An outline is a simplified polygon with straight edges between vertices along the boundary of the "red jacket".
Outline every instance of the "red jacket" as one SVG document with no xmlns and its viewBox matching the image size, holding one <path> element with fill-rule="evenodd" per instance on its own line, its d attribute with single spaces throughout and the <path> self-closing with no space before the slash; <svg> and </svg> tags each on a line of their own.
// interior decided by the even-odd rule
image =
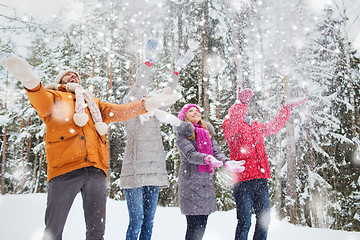
<svg viewBox="0 0 360 240">
<path fill-rule="evenodd" d="M 265 123 L 258 123 L 257 121 L 253 121 L 251 125 L 244 121 L 244 117 L 247 111 L 247 104 L 235 103 L 229 110 L 228 116 L 224 119 L 223 128 L 225 138 L 230 149 L 230 159 L 239 161 L 243 160 L 247 161 L 244 165 L 245 171 L 241 173 L 231 172 L 233 184 L 243 181 L 260 178 L 270 178 L 270 169 L 268 160 L 268 156 L 265 150 L 264 137 L 274 134 L 283 128 L 291 113 L 289 109 L 284 106 L 279 112 L 273 121 Z"/>
</svg>

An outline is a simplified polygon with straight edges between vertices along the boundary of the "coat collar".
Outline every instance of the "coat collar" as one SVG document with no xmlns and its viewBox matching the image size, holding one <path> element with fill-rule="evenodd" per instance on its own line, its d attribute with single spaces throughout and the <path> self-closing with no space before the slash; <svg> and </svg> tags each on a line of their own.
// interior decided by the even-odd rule
<svg viewBox="0 0 360 240">
<path fill-rule="evenodd" d="M 45 89 L 50 90 L 55 90 L 65 92 L 67 92 L 65 85 L 61 84 L 58 84 L 54 82 L 50 83 L 48 83 L 45 87 Z"/>
</svg>

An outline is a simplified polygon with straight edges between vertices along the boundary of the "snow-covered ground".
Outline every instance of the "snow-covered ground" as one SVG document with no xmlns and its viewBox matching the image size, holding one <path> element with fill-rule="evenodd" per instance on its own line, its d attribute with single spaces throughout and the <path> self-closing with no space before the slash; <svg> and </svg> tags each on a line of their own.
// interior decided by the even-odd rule
<svg viewBox="0 0 360 240">
<path fill-rule="evenodd" d="M 24 195 L 0 195 L 0 240 L 40 240 L 44 226 L 43 220 L 46 203 L 46 194 L 28 194 Z M 268 238 L 270 240 L 310 240 L 315 239 L 338 240 L 360 240 L 360 232 L 349 232 L 337 231 L 326 229 L 317 229 L 292 225 L 286 222 L 277 220 L 273 213 Z M 159 207 L 156 213 L 153 235 L 153 240 L 176 240 L 184 239 L 186 224 L 185 218 L 180 212 L 179 208 Z M 207 228 L 205 233 L 204 240 L 223 240 L 234 239 L 234 234 L 236 223 L 236 212 L 233 210 L 226 212 L 217 212 L 209 216 Z M 126 228 L 128 223 L 128 217 L 126 205 L 125 201 L 115 201 L 108 198 L 107 213 L 107 225 L 105 239 L 109 240 L 118 239 L 125 239 Z M 80 195 L 78 195 L 71 210 L 63 235 L 64 240 L 85 239 L 85 229 L 82 209 L 81 205 L 82 201 Z M 252 239 L 252 234 L 255 226 L 252 226 L 249 239 Z"/>
</svg>

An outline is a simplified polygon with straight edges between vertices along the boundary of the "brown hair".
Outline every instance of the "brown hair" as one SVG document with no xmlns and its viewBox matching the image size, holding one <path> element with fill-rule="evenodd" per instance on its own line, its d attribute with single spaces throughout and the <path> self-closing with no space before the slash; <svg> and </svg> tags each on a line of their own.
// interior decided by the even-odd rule
<svg viewBox="0 0 360 240">
<path fill-rule="evenodd" d="M 210 138 L 212 137 L 210 132 L 208 128 L 206 123 L 203 121 L 201 120 L 197 123 L 200 125 L 204 127 L 210 136 Z M 195 131 L 195 129 L 190 137 L 188 137 L 188 139 L 193 140 L 195 140 L 196 136 Z M 184 121 L 187 122 L 191 122 L 185 117 Z"/>
</svg>

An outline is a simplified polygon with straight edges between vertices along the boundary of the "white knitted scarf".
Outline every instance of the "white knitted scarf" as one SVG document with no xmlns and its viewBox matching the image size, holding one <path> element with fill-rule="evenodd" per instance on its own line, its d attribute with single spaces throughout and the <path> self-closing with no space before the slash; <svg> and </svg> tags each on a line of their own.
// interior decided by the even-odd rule
<svg viewBox="0 0 360 240">
<path fill-rule="evenodd" d="M 75 93 L 76 102 L 75 105 L 75 113 L 73 117 L 74 122 L 77 126 L 82 127 L 86 125 L 89 119 L 88 115 L 85 112 L 85 108 L 87 104 L 87 106 L 91 114 L 93 120 L 95 124 L 95 128 L 100 135 L 105 135 L 108 130 L 108 126 L 102 121 L 102 117 L 99 109 L 95 101 L 92 97 L 90 93 L 84 90 L 79 84 L 73 83 L 68 83 L 64 86 L 66 86 L 67 91 Z M 86 101 L 86 105 L 85 104 Z"/>
</svg>

